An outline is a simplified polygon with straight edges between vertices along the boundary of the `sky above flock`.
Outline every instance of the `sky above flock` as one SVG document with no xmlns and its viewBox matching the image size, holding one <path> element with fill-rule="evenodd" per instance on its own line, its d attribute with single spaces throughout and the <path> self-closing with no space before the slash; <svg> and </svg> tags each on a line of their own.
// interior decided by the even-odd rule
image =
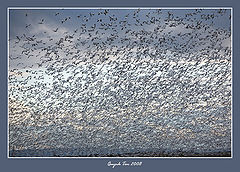
<svg viewBox="0 0 240 172">
<path fill-rule="evenodd" d="M 189 16 L 186 17 L 186 14 L 195 12 L 195 9 L 163 9 L 160 13 L 155 9 L 141 9 L 134 19 L 134 13 L 139 9 L 110 9 L 107 14 L 104 14 L 105 9 L 10 9 L 9 14 L 9 27 L 10 49 L 10 56 L 15 60 L 10 60 L 10 68 L 21 68 L 21 66 L 30 66 L 34 63 L 38 62 L 39 59 L 37 55 L 41 56 L 41 48 L 52 45 L 68 34 L 69 35 L 76 33 L 73 40 L 72 45 L 76 44 L 79 41 L 83 41 L 89 38 L 88 32 L 81 34 L 83 24 L 86 29 L 91 29 L 91 27 L 96 27 L 95 32 L 98 28 L 98 34 L 96 31 L 95 36 L 104 39 L 114 32 L 111 30 L 104 31 L 104 35 L 99 34 L 102 30 L 99 29 L 102 23 L 111 23 L 109 19 L 110 17 L 117 18 L 116 27 L 117 34 L 120 39 L 126 37 L 125 31 L 128 29 L 121 31 L 119 21 L 123 21 L 126 20 L 129 25 L 131 30 L 137 31 L 142 29 L 144 30 L 153 32 L 157 25 L 156 23 L 150 25 L 136 26 L 137 22 L 136 21 L 142 22 L 151 20 L 154 16 L 155 19 L 160 19 L 160 25 L 164 25 L 164 20 L 168 19 L 168 13 L 172 13 L 177 18 L 183 18 L 183 21 L 190 24 L 200 20 L 203 23 L 209 24 L 214 29 L 222 29 L 230 33 L 230 22 L 229 18 L 231 10 L 226 10 L 222 16 L 211 19 L 212 24 L 207 20 L 201 19 L 202 15 L 206 16 L 215 13 L 216 15 L 219 11 L 212 9 L 204 9 L 201 15 Z M 26 58 L 23 52 L 25 47 L 27 48 L 26 42 L 22 41 L 23 39 L 17 44 L 18 38 L 25 37 L 34 37 L 36 41 L 42 41 L 47 43 L 42 46 L 35 46 L 35 50 L 30 57 Z M 173 28 L 167 26 L 162 33 L 173 30 L 172 35 L 187 32 L 187 30 L 181 26 Z M 83 46 L 79 46 L 79 51 L 83 51 L 87 49 Z M 65 56 L 65 52 L 59 53 L 60 56 Z M 153 42 L 149 44 L 150 48 L 156 42 Z M 16 65 L 20 63 L 24 63 L 21 65 Z M 76 35 L 79 33 L 79 37 Z"/>
<path fill-rule="evenodd" d="M 71 30 L 75 29 L 79 26 L 84 23 L 83 18 L 85 15 L 88 19 L 90 13 L 97 13 L 105 10 L 103 9 L 33 9 L 10 9 L 9 15 L 10 29 L 10 38 L 13 38 L 18 35 L 26 32 L 33 33 L 40 33 L 43 31 L 48 31 L 54 28 L 60 27 L 64 30 Z M 214 21 L 214 27 L 221 27 L 225 29 L 228 29 L 230 25 L 229 20 L 231 10 L 227 10 L 225 15 L 219 20 L 217 17 Z M 164 9 L 165 15 L 164 13 L 160 16 L 166 19 L 168 11 L 172 12 L 175 16 L 184 17 L 188 12 L 190 13 L 194 11 L 193 9 Z M 111 9 L 108 15 L 113 14 L 120 19 L 124 19 L 127 14 L 131 14 L 138 9 Z M 141 13 L 139 13 L 139 17 L 143 20 L 147 18 L 145 15 L 149 12 L 157 10 L 155 9 L 141 9 Z M 66 22 L 62 24 L 61 21 L 67 17 L 71 17 L 71 22 Z M 204 12 L 206 14 L 211 14 L 212 9 L 205 9 Z M 43 19 L 45 20 L 43 25 L 36 24 Z M 133 23 L 136 21 L 129 17 L 129 23 Z M 89 20 L 89 24 L 93 24 L 96 22 L 93 20 Z M 27 24 L 31 24 L 31 27 L 25 28 Z M 103 15 L 101 18 L 107 19 L 108 17 Z M 56 13 L 60 13 L 57 15 L 56 17 Z M 97 18 L 96 14 L 94 18 Z M 76 17 L 80 15 L 80 18 Z"/>
</svg>

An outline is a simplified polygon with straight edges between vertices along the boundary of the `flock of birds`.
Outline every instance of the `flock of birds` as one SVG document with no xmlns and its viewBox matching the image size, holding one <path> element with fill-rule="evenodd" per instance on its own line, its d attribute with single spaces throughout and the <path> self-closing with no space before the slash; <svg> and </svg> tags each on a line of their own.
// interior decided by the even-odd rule
<svg viewBox="0 0 240 172">
<path fill-rule="evenodd" d="M 231 42 L 231 20 L 229 10 L 225 9 L 215 9 L 211 10 L 203 9 L 180 10 L 158 9 L 135 9 L 129 10 L 98 9 L 85 11 L 79 10 L 80 15 L 65 15 L 65 10 L 59 10 L 51 14 L 57 24 L 50 29 L 34 33 L 31 29 L 47 27 L 48 18 L 41 18 L 34 23 L 26 23 L 21 35 L 10 36 L 9 44 L 10 48 L 9 61 L 9 140 L 10 156 L 100 156 L 121 155 L 129 153 L 156 151 L 201 153 L 205 152 L 230 151 L 231 147 Z M 217 25 L 216 21 L 227 18 L 228 22 L 226 26 Z M 35 10 L 30 10 L 22 16 L 28 19 Z"/>
</svg>

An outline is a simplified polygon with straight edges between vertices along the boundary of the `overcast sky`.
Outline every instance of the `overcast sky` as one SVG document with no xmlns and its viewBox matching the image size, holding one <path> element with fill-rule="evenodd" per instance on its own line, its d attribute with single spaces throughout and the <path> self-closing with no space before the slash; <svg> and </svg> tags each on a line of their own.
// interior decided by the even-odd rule
<svg viewBox="0 0 240 172">
<path fill-rule="evenodd" d="M 129 38 L 131 42 L 140 39 L 129 32 L 137 32 L 141 30 L 149 32 L 143 36 L 149 40 L 152 33 L 156 30 L 155 34 L 158 38 L 163 37 L 174 37 L 175 43 L 179 45 L 189 40 L 184 40 L 176 34 L 192 33 L 187 37 L 193 41 L 199 34 L 203 37 L 209 34 L 207 31 L 212 32 L 222 30 L 224 31 L 220 36 L 224 37 L 226 33 L 230 33 L 230 10 L 221 11 L 218 9 L 215 10 L 205 9 L 197 14 L 195 9 L 170 9 L 156 10 L 142 9 L 138 11 L 138 9 L 111 9 L 105 13 L 105 9 L 44 9 L 38 10 L 34 9 L 11 9 L 9 14 L 10 30 L 9 28 L 10 38 L 10 68 L 18 68 L 39 67 L 35 64 L 41 62 L 40 58 L 46 55 L 46 48 L 56 52 L 63 58 L 69 59 L 81 51 L 81 56 L 88 56 L 87 51 L 96 52 L 101 54 L 102 50 L 96 49 L 91 38 L 97 37 L 99 39 L 94 42 L 102 43 L 113 34 L 116 39 L 110 43 L 112 44 L 104 47 L 108 51 L 112 51 L 122 46 L 122 50 L 126 46 L 126 42 L 120 43 L 120 39 Z M 61 51 L 55 44 L 61 40 L 59 39 L 74 35 L 70 42 L 65 41 Z M 200 21 L 202 26 L 209 26 L 206 32 L 203 27 L 196 30 L 189 28 L 186 29 L 186 25 L 195 25 Z M 172 21 L 165 21 L 169 19 L 181 20 L 185 24 L 178 24 L 171 28 Z M 169 43 L 160 48 L 165 50 L 174 51 L 173 44 Z M 154 46 L 160 39 L 154 39 L 146 44 L 154 50 Z M 227 40 L 221 40 L 221 44 L 230 45 L 229 36 Z M 205 47 L 195 45 L 194 50 L 195 52 Z M 74 47 L 74 51 L 69 55 L 66 54 Z M 190 35 L 195 35 L 192 39 Z M 194 47 L 189 47 L 190 51 Z M 28 39 L 35 38 L 32 41 Z M 160 30 L 158 26 L 162 27 Z"/>
</svg>

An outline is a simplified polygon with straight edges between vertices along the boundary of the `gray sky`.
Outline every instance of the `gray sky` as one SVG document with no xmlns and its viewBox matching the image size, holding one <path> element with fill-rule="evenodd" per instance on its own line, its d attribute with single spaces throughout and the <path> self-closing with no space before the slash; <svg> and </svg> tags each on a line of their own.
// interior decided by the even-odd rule
<svg viewBox="0 0 240 172">
<path fill-rule="evenodd" d="M 38 67 L 37 63 L 41 64 L 47 53 L 50 48 L 54 57 L 54 50 L 61 58 L 65 58 L 65 61 L 72 62 L 71 58 L 78 55 L 77 60 L 83 58 L 91 54 L 97 58 L 104 50 L 112 52 L 107 55 L 111 56 L 114 51 L 118 49 L 123 50 L 128 44 L 131 45 L 134 41 L 138 41 L 140 35 L 136 36 L 135 33 L 143 29 L 147 33 L 143 36 L 151 41 L 146 44 L 152 51 L 156 50 L 155 45 L 159 40 L 159 38 L 174 38 L 175 49 L 172 43 L 168 42 L 157 49 L 175 51 L 176 48 L 181 49 L 179 45 L 184 44 L 189 41 L 196 41 L 199 36 L 203 37 L 212 34 L 214 30 L 223 32 L 217 37 L 223 37 L 230 33 L 230 22 L 229 18 L 230 14 L 230 10 L 223 11 L 206 9 L 198 12 L 193 9 L 172 9 L 154 10 L 142 9 L 138 11 L 137 9 L 111 9 L 105 14 L 105 10 L 91 9 L 67 9 L 63 10 L 59 9 L 50 10 L 44 9 L 40 10 L 22 9 L 10 9 L 10 68 L 19 68 Z M 194 47 L 186 47 L 188 51 L 192 50 L 196 52 L 208 46 L 209 40 L 203 44 Z M 67 36 L 73 36 L 69 42 L 64 40 L 61 51 L 55 44 Z M 115 37 L 111 44 L 103 46 L 103 42 L 112 37 Z M 193 26 L 199 23 L 201 27 L 197 29 L 186 28 L 186 25 Z M 229 40 L 224 39 L 220 42 L 225 46 L 229 46 Z M 98 50 L 97 46 L 93 46 L 93 42 L 101 44 L 102 48 Z M 182 39 L 183 33 L 191 34 Z M 167 21 L 170 13 L 170 19 L 177 21 Z M 130 41 L 119 41 L 126 38 Z M 151 35 L 155 37 L 155 39 L 151 39 Z M 93 41 L 92 38 L 98 38 Z M 211 48 L 219 48 L 217 46 Z M 139 41 L 136 47 L 139 46 Z M 34 40 L 28 40 L 29 38 Z"/>
</svg>

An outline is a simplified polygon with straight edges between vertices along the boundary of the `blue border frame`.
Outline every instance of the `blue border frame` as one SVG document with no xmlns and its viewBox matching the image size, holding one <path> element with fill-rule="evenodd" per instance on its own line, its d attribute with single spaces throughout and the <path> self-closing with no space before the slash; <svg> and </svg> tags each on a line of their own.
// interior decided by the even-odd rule
<svg viewBox="0 0 240 172">
<path fill-rule="evenodd" d="M 0 13 L 1 20 L 0 33 L 0 48 L 1 52 L 0 63 L 0 89 L 0 95 L 1 99 L 0 108 L 1 108 L 0 115 L 0 133 L 1 137 L 0 142 L 0 165 L 1 171 L 9 172 L 10 171 L 26 172 L 55 171 L 61 172 L 62 171 L 102 171 L 147 171 L 182 171 L 186 172 L 191 171 L 217 171 L 219 172 L 224 171 L 235 172 L 239 165 L 240 155 L 239 157 L 240 150 L 238 146 L 240 143 L 239 136 L 240 126 L 239 124 L 240 106 L 237 106 L 240 101 L 240 92 L 239 88 L 240 82 L 239 78 L 237 74 L 240 74 L 239 68 L 240 62 L 240 36 L 238 32 L 240 29 L 239 17 L 240 19 L 240 1 L 236 0 L 200 0 L 202 1 L 186 0 L 182 1 L 176 0 L 159 1 L 155 0 L 131 0 L 133 1 L 125 0 L 118 1 L 108 0 L 99 1 L 95 0 L 90 0 L 83 2 L 75 0 L 45 0 L 39 1 L 23 0 L 19 1 L 15 0 L 9 0 L 7 1 L 1 0 Z M 233 67 L 233 143 L 233 159 L 172 159 L 121 159 L 121 161 L 142 161 L 143 165 L 140 167 L 117 167 L 113 169 L 107 166 L 107 161 L 118 162 L 119 159 L 50 159 L 8 159 L 7 156 L 7 78 L 7 7 L 233 7 L 233 57 L 232 61 Z"/>
</svg>

